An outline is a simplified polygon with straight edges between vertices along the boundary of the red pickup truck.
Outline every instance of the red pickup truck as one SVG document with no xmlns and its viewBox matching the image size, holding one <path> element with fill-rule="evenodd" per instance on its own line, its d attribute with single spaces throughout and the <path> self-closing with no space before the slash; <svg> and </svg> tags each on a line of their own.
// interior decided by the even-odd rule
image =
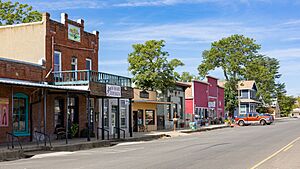
<svg viewBox="0 0 300 169">
<path fill-rule="evenodd" d="M 264 125 L 268 124 L 268 125 L 272 123 L 274 120 L 273 116 L 266 114 L 251 113 L 247 113 L 249 114 L 246 114 L 242 116 L 236 117 L 235 120 L 236 123 L 241 126 L 252 124 L 259 124 Z"/>
</svg>

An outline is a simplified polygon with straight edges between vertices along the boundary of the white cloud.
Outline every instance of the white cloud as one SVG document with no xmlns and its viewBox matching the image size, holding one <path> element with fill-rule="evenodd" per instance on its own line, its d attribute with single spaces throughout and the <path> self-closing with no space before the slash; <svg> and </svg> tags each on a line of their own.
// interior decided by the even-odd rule
<svg viewBox="0 0 300 169">
<path fill-rule="evenodd" d="M 277 58 L 282 61 L 292 60 L 296 61 L 300 60 L 300 48 L 289 48 L 285 49 L 281 49 L 268 51 L 264 52 L 266 55 L 272 57 Z M 296 62 L 298 65 L 300 64 Z"/>
</svg>

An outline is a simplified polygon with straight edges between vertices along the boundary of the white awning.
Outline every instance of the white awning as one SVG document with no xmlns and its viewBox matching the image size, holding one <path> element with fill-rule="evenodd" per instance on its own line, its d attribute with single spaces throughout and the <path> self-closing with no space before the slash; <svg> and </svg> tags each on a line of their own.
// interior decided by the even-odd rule
<svg viewBox="0 0 300 169">
<path fill-rule="evenodd" d="M 89 86 L 60 86 L 50 85 L 47 83 L 39 83 L 27 81 L 21 80 L 12 79 L 4 78 L 0 78 L 0 84 L 5 84 L 21 86 L 35 87 L 40 88 L 46 88 L 62 90 L 82 91 L 84 91 L 88 92 L 89 90 Z"/>
</svg>

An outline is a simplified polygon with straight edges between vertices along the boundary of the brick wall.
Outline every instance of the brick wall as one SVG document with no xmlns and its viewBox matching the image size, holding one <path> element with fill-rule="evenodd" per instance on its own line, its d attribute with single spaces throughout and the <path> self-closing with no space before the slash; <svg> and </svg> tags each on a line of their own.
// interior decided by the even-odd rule
<svg viewBox="0 0 300 169">
<path fill-rule="evenodd" d="M 48 73 L 51 70 L 53 61 L 53 54 L 52 50 L 57 51 L 61 52 L 62 56 L 61 57 L 62 67 L 62 71 L 71 70 L 71 61 L 72 57 L 77 57 L 77 70 L 86 70 L 86 60 L 87 58 L 92 60 L 92 70 L 98 71 L 98 60 L 99 38 L 99 33 L 94 34 L 90 33 L 84 31 L 84 22 L 85 21 L 81 20 L 81 24 L 68 19 L 68 15 L 65 13 L 65 23 L 62 23 L 51 20 L 49 14 L 47 18 L 46 31 L 46 49 L 45 53 L 46 57 L 46 68 Z M 80 28 L 81 42 L 71 41 L 73 40 L 68 39 L 68 29 L 69 23 Z"/>
<path fill-rule="evenodd" d="M 41 66 L 30 64 L 7 60 L 0 59 L 0 78 L 8 78 L 22 80 L 32 81 L 36 82 L 40 82 L 44 81 L 44 74 L 45 72 L 43 67 Z"/>
</svg>

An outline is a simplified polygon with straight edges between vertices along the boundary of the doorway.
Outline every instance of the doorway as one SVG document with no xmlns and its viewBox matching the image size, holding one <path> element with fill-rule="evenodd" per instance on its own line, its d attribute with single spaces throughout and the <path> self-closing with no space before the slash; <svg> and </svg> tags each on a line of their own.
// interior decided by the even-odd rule
<svg viewBox="0 0 300 169">
<path fill-rule="evenodd" d="M 165 125 L 165 120 L 164 115 L 157 115 L 157 130 L 163 130 Z"/>
<path fill-rule="evenodd" d="M 79 125 L 79 110 L 78 101 L 78 97 L 71 97 L 69 98 L 68 111 L 69 109 L 68 116 L 68 120 L 69 126 L 68 124 L 69 131 L 71 131 L 71 127 L 74 125 Z M 75 136 L 78 136 L 78 130 L 77 133 L 76 132 Z M 79 128 L 78 129 L 79 131 Z"/>
<path fill-rule="evenodd" d="M 117 124 L 117 121 L 116 116 L 118 112 L 118 106 L 114 105 L 112 105 L 111 120 L 111 124 L 113 133 L 117 132 L 116 131 L 115 128 Z"/>
<path fill-rule="evenodd" d="M 137 111 L 133 111 L 133 130 L 134 132 L 138 132 L 139 126 L 142 126 L 144 123 L 144 117 L 143 119 L 144 115 L 143 116 L 144 112 L 143 110 L 139 110 Z"/>
</svg>

